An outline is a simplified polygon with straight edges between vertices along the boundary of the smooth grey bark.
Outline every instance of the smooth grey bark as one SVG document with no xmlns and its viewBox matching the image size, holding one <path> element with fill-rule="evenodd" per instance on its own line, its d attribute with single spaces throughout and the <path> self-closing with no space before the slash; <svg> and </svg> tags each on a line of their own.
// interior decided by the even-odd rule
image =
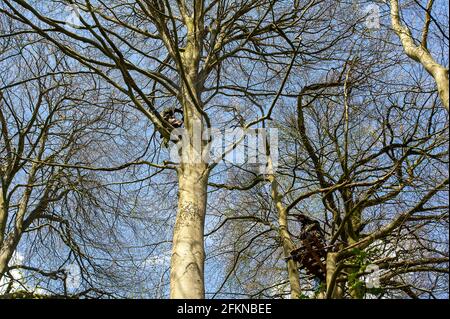
<svg viewBox="0 0 450 319">
<path fill-rule="evenodd" d="M 179 171 L 178 211 L 173 236 L 173 243 L 171 264 L 170 287 L 170 297 L 176 299 L 195 299 L 204 298 L 205 294 L 204 287 L 204 264 L 205 256 L 203 235 L 204 237 L 204 224 L 206 209 L 208 172 L 205 164 L 186 164 L 181 167 Z"/>
<path fill-rule="evenodd" d="M 285 257 L 289 257 L 291 252 L 295 249 L 295 246 L 290 235 L 288 225 L 288 213 L 281 200 L 281 196 L 278 190 L 278 183 L 273 173 L 268 177 L 271 184 L 272 189 L 271 194 L 273 200 L 278 214 L 279 230 L 279 235 L 282 243 L 283 251 Z M 301 289 L 300 280 L 297 262 L 291 259 L 286 262 L 287 266 L 288 277 L 290 285 L 290 289 L 291 299 L 299 299 L 301 296 Z"/>
<path fill-rule="evenodd" d="M 343 296 L 343 287 L 338 281 L 340 270 L 337 265 L 337 261 L 338 253 L 327 253 L 326 264 L 326 299 L 341 299 Z"/>
</svg>

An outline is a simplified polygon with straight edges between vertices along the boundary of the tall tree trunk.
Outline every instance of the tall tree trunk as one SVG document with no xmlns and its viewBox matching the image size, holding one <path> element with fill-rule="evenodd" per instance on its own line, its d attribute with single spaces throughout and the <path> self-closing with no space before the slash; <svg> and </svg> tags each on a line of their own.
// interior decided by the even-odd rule
<svg viewBox="0 0 450 319">
<path fill-rule="evenodd" d="M 326 291 L 327 291 L 326 295 L 327 299 L 341 299 L 343 296 L 343 289 L 342 284 L 338 283 L 339 275 L 339 269 L 337 269 L 337 253 L 328 253 L 326 261 Z"/>
<path fill-rule="evenodd" d="M 5 237 L 6 226 L 7 222 L 7 209 L 5 199 L 5 195 L 1 186 L 0 188 L 0 280 L 2 279 L 5 273 L 10 259 L 13 253 L 12 245 L 11 241 L 12 237 Z"/>
<path fill-rule="evenodd" d="M 14 253 L 21 238 L 24 230 L 28 225 L 24 225 L 25 214 L 26 214 L 30 197 L 33 190 L 32 185 L 34 184 L 38 163 L 33 163 L 28 176 L 28 185 L 25 189 L 25 191 L 20 201 L 14 221 L 14 226 L 7 236 L 2 228 L 2 240 L 0 243 L 0 279 L 2 278 Z M 1 205 L 2 209 L 1 213 L 3 222 L 7 222 L 7 207 L 3 198 Z M 5 225 L 0 225 L 3 229 Z"/>
<path fill-rule="evenodd" d="M 274 175 L 272 173 L 269 177 L 269 181 L 271 182 L 272 190 L 271 195 L 276 207 L 278 215 L 279 227 L 279 233 L 283 248 L 284 256 L 289 257 L 292 250 L 296 249 L 295 248 L 288 229 L 288 223 L 287 218 L 288 214 L 281 200 L 281 196 L 278 190 L 278 184 Z M 296 261 L 289 259 L 287 262 L 287 267 L 288 277 L 290 285 L 291 297 L 293 299 L 299 299 L 301 295 L 301 290 L 299 274 Z M 269 162 L 271 157 L 268 157 Z"/>
<path fill-rule="evenodd" d="M 2 187 L 0 187 L 0 247 L 2 247 L 3 242 L 5 234 L 6 227 L 7 221 L 7 209 L 5 199 L 6 197 Z"/>
<path fill-rule="evenodd" d="M 170 297 L 174 299 L 201 299 L 205 298 L 204 283 L 204 261 L 205 257 L 204 246 L 204 224 L 206 212 L 207 194 L 207 187 L 209 175 L 209 167 L 202 157 L 205 147 L 205 143 L 202 139 L 205 128 L 203 117 L 198 110 L 202 108 L 200 95 L 196 84 L 198 65 L 192 65 L 192 61 L 189 61 L 189 57 L 194 57 L 198 52 L 189 46 L 184 53 L 186 80 L 182 84 L 183 90 L 181 102 L 184 114 L 184 135 L 181 144 L 181 158 L 178 170 L 178 208 L 173 237 L 172 249 L 170 285 Z"/>
<path fill-rule="evenodd" d="M 287 260 L 287 268 L 291 294 L 291 299 L 299 299 L 301 296 L 301 290 L 299 273 L 298 269 L 297 262 L 291 259 Z M 290 235 L 288 231 L 287 220 L 287 215 L 285 210 L 279 211 L 279 231 L 282 242 L 285 257 L 289 257 L 291 251 L 295 249 L 295 247 L 291 239 Z"/>
<path fill-rule="evenodd" d="M 204 79 L 199 76 L 199 67 L 201 55 L 203 36 L 203 15 L 189 16 L 182 12 L 187 31 L 187 44 L 183 51 L 179 51 L 181 59 L 179 63 L 181 95 L 180 103 L 183 107 L 185 136 L 189 138 L 189 143 L 183 143 L 181 153 L 183 154 L 178 172 L 178 208 L 173 237 L 170 283 L 170 297 L 174 299 L 201 299 L 205 298 L 204 279 L 204 262 L 205 258 L 204 245 L 204 225 L 206 212 L 207 194 L 207 187 L 209 175 L 209 167 L 202 157 L 205 145 L 202 139 L 205 128 L 204 122 L 207 117 L 203 112 L 203 106 L 201 98 L 201 91 Z M 194 5 L 198 13 L 203 10 L 203 1 L 196 1 Z"/>
<path fill-rule="evenodd" d="M 183 164 L 178 173 L 179 184 L 178 199 L 178 209 L 173 237 L 173 243 L 171 264 L 170 287 L 170 297 L 176 299 L 201 299 L 205 297 L 204 286 L 204 261 L 205 257 L 203 235 L 204 237 L 204 225 L 206 209 L 208 173 L 206 164 Z"/>
<path fill-rule="evenodd" d="M 17 246 L 18 242 L 16 236 L 10 235 L 12 236 L 7 236 L 6 238 L 0 247 L 0 280 L 2 279 L 8 267 L 9 262 L 11 259 Z"/>
</svg>

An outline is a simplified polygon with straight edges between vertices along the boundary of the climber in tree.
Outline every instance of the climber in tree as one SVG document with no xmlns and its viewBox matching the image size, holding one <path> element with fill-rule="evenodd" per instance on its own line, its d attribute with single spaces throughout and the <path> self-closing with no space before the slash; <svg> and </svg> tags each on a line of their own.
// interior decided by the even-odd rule
<svg viewBox="0 0 450 319">
<path fill-rule="evenodd" d="M 174 128 L 178 128 L 182 126 L 184 121 L 183 110 L 179 108 L 170 108 L 163 111 L 162 116 L 164 119 L 165 120 L 171 124 Z M 181 114 L 181 119 L 178 119 L 176 116 L 177 112 L 179 114 Z"/>
<path fill-rule="evenodd" d="M 184 121 L 184 117 L 183 110 L 180 108 L 173 107 L 175 108 L 169 108 L 163 111 L 162 114 L 163 119 L 169 123 L 173 128 L 179 128 L 183 125 Z M 166 148 L 167 147 L 169 142 L 169 139 L 164 138 L 163 140 L 163 144 Z M 181 119 L 176 117 L 176 114 L 181 114 Z M 163 138 L 163 135 L 161 133 L 160 138 Z"/>
</svg>

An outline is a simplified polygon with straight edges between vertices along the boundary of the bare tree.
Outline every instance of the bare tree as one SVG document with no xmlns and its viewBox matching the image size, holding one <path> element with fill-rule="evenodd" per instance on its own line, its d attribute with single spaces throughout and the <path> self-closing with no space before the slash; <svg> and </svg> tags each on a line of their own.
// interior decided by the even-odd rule
<svg viewBox="0 0 450 319">
<path fill-rule="evenodd" d="M 379 296 L 434 296 L 445 284 L 448 253 L 442 246 L 449 241 L 440 233 L 448 224 L 446 189 L 448 113 L 436 107 L 440 102 L 419 71 L 416 75 L 404 54 L 386 40 L 392 34 L 388 29 L 374 30 L 364 25 L 367 16 L 351 2 L 325 1 L 227 0 L 142 0 L 114 1 L 67 0 L 61 1 L 5 0 L 0 3 L 0 16 L 16 26 L 0 39 L 31 38 L 24 46 L 40 51 L 17 83 L 7 74 L 2 85 L 2 179 L 3 202 L 8 204 L 2 248 L 5 277 L 11 257 L 21 241 L 34 250 L 34 240 L 51 233 L 64 241 L 71 258 L 76 260 L 92 287 L 104 287 L 116 293 L 104 296 L 145 296 L 181 298 L 202 298 L 209 296 L 359 298 L 373 293 Z M 244 129 L 278 127 L 281 135 L 281 159 L 278 170 L 264 152 L 264 168 L 250 163 L 209 163 L 204 157 L 211 149 L 210 128 L 225 129 L 236 127 Z M 448 71 L 428 51 L 446 50 L 446 35 L 432 14 L 432 0 L 426 9 L 421 46 L 416 46 L 407 25 L 394 10 L 392 24 L 408 55 L 419 61 L 435 79 L 442 104 L 448 108 Z M 382 290 L 365 290 L 362 283 L 370 264 L 382 269 Z M 306 259 L 309 239 L 323 232 L 323 251 L 316 257 L 312 251 Z M 39 276 L 58 277 L 63 273 L 35 267 Z M 179 134 L 188 137 L 188 145 L 179 140 Z M 29 57 L 17 52 L 21 64 Z M 173 150 L 182 156 L 180 160 L 173 159 Z M 19 65 L 13 56 L 4 60 Z M 55 270 L 67 261 L 53 263 Z M 105 291 L 89 291 L 99 297 Z M 242 140 L 227 149 L 232 152 Z M 414 76 L 403 77 L 405 69 Z M 39 234 L 30 239 L 24 233 Z M 294 221 L 296 214 L 303 224 Z"/>
<path fill-rule="evenodd" d="M 441 283 L 445 285 L 449 262 L 446 231 L 448 227 L 447 166 L 448 160 L 448 119 L 444 111 L 440 111 L 437 97 L 422 87 L 409 83 L 410 90 L 398 90 L 395 86 L 378 94 L 376 82 L 387 83 L 391 73 L 378 71 L 385 62 L 353 57 L 344 62 L 341 71 L 331 73 L 320 82 L 304 86 L 298 96 L 296 109 L 285 108 L 284 118 L 279 126 L 282 130 L 281 161 L 277 172 L 266 176 L 245 173 L 245 167 L 241 167 L 242 173 L 233 175 L 228 185 L 214 185 L 228 190 L 249 192 L 242 200 L 254 199 L 245 210 L 219 224 L 219 230 L 226 222 L 237 226 L 231 228 L 250 243 L 258 237 L 257 244 L 251 246 L 251 254 L 255 256 L 250 267 L 241 252 L 243 269 L 241 274 L 237 259 L 233 260 L 233 273 L 239 283 L 245 281 L 243 277 L 267 279 L 268 274 L 276 279 L 284 272 L 284 278 L 254 288 L 268 297 L 283 296 L 286 290 L 294 297 L 324 298 L 403 297 L 417 298 L 425 296 L 433 298 L 444 293 Z M 315 222 L 323 230 L 323 246 L 309 247 L 301 236 L 316 236 L 309 224 L 300 224 L 294 217 L 300 214 Z M 380 286 L 367 288 L 365 280 L 376 268 Z M 287 262 L 287 271 L 281 272 L 279 262 Z M 282 248 L 281 256 L 288 254 L 289 258 L 278 258 L 277 246 Z M 240 226 L 244 221 L 254 228 Z M 274 232 L 279 232 L 280 236 L 274 237 Z M 256 270 L 248 275 L 248 269 Z"/>
<path fill-rule="evenodd" d="M 254 84 L 254 88 L 248 87 L 249 82 L 233 83 L 236 78 L 250 79 L 252 75 L 247 73 L 246 61 L 260 60 L 259 64 L 267 71 L 267 79 L 287 71 L 279 67 L 295 63 L 295 50 L 312 59 L 324 50 L 331 49 L 336 42 L 347 36 L 351 29 L 345 29 L 333 39 L 329 37 L 320 40 L 318 36 L 334 32 L 330 23 L 323 29 L 318 23 L 323 13 L 332 10 L 334 6 L 331 2 L 319 7 L 320 1 L 312 1 L 302 4 L 297 1 L 284 2 L 264 0 L 245 1 L 230 3 L 226 1 L 150 1 L 110 2 L 106 5 L 100 2 L 78 1 L 54 2 L 55 7 L 41 8 L 37 2 L 19 0 L 15 1 L 4 1 L 5 5 L 1 12 L 28 26 L 64 53 L 100 76 L 132 101 L 132 107 L 138 110 L 154 124 L 165 140 L 169 140 L 173 126 L 161 115 L 166 106 L 178 105 L 184 116 L 183 126 L 191 140 L 198 133 L 201 137 L 206 128 L 211 127 L 212 110 L 208 108 L 215 103 L 215 97 L 226 96 L 228 92 L 265 91 L 265 96 L 278 96 L 263 84 Z M 206 210 L 208 176 L 213 166 L 197 161 L 199 152 L 192 146 L 184 150 L 187 157 L 176 169 L 178 176 L 178 211 L 173 240 L 171 276 L 171 296 L 175 298 L 204 298 L 203 272 L 204 262 L 203 232 Z M 80 13 L 79 25 L 71 27 L 57 17 L 66 8 L 64 4 L 71 5 Z M 251 115 L 245 119 L 247 128 L 270 118 L 273 107 L 259 109 L 260 116 Z M 314 25 L 319 32 L 305 40 L 300 51 L 300 34 Z M 196 126 L 200 132 L 195 133 Z"/>
<path fill-rule="evenodd" d="M 423 6 L 417 1 L 418 6 L 423 9 L 425 17 L 422 30 L 420 42 L 414 38 L 410 29 L 402 22 L 398 0 L 390 0 L 390 13 L 392 28 L 399 38 L 403 47 L 404 51 L 408 57 L 420 63 L 425 69 L 434 79 L 436 83 L 440 98 L 444 107 L 449 111 L 449 72 L 448 68 L 438 62 L 437 59 L 432 56 L 428 42 L 429 42 L 430 32 L 430 25 L 435 23 L 441 34 L 441 39 L 446 38 L 448 42 L 448 36 L 433 16 L 435 14 L 433 11 L 434 0 L 428 0 L 426 6 Z"/>
<path fill-rule="evenodd" d="M 100 212 L 107 212 L 107 198 L 112 198 L 111 193 L 92 170 L 81 170 L 79 163 L 90 164 L 90 169 L 108 153 L 100 155 L 100 149 L 110 143 L 114 126 L 110 123 L 112 111 L 110 107 L 115 101 L 89 71 L 80 71 L 57 50 L 33 33 L 21 33 L 10 19 L 2 19 L 0 66 L 2 73 L 0 80 L 0 144 L 1 164 L 0 176 L 1 184 L 0 203 L 0 290 L 4 297 L 62 296 L 67 297 L 97 297 L 123 293 L 116 282 L 117 288 L 107 284 L 118 279 L 117 274 L 106 271 L 114 269 L 97 258 L 108 246 L 96 239 L 110 227 L 107 216 L 99 216 Z M 75 278 L 79 287 L 71 288 L 69 283 Z M 110 242 L 114 241 L 115 231 L 110 233 Z M 75 269 L 75 274 L 70 273 L 70 267 Z M 113 251 L 109 249 L 108 254 L 113 255 Z M 116 248 L 121 244 L 116 240 Z M 119 205 L 120 201 L 112 200 Z M 112 212 L 118 215 L 117 209 Z"/>
</svg>

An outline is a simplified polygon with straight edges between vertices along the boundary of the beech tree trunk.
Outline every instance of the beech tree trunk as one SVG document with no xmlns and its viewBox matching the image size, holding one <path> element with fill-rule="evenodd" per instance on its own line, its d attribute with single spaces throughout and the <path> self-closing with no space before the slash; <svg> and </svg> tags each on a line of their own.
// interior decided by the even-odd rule
<svg viewBox="0 0 450 319">
<path fill-rule="evenodd" d="M 7 271 L 8 265 L 17 246 L 18 242 L 16 239 L 11 236 L 9 238 L 8 236 L 0 247 L 0 279 L 2 279 L 6 271 Z"/>
<path fill-rule="evenodd" d="M 173 237 L 173 243 L 171 264 L 170 287 L 170 297 L 176 299 L 203 299 L 205 295 L 204 286 L 204 261 L 205 257 L 203 235 L 204 237 L 204 225 L 206 209 L 208 172 L 205 164 L 185 164 L 180 168 L 179 173 L 178 209 Z"/>
<path fill-rule="evenodd" d="M 337 265 L 337 253 L 328 253 L 326 261 L 326 291 L 327 291 L 326 295 L 327 299 L 341 299 L 343 296 L 343 289 L 342 284 L 338 282 L 339 276 Z"/>
<path fill-rule="evenodd" d="M 203 43 L 203 15 L 189 15 L 182 11 L 183 21 L 186 27 L 186 46 L 181 50 L 175 47 L 171 50 L 177 50 L 181 58 L 178 62 L 179 73 L 180 77 L 181 97 L 180 103 L 183 107 L 184 117 L 184 128 L 190 140 L 188 144 L 183 143 L 181 164 L 178 170 L 178 208 L 173 237 L 172 250 L 170 284 L 170 298 L 175 299 L 201 299 L 205 298 L 204 279 L 204 262 L 205 258 L 204 243 L 204 224 L 206 212 L 207 194 L 207 188 L 209 173 L 208 165 L 202 158 L 204 143 L 201 138 L 205 128 L 204 123 L 205 117 L 201 97 L 201 91 L 204 81 L 200 74 L 199 68 Z M 203 1 L 196 1 L 194 5 L 194 12 L 203 12 Z"/>
<path fill-rule="evenodd" d="M 5 202 L 3 191 L 3 189 L 0 189 L 2 193 L 0 197 L 0 229 L 1 233 L 0 240 L 0 279 L 2 278 L 7 270 L 9 262 L 13 255 L 22 236 L 24 230 L 28 225 L 24 224 L 25 217 L 28 207 L 28 205 L 33 188 L 31 186 L 27 186 L 19 204 L 17 212 L 14 219 L 14 227 L 7 235 L 5 231 L 8 213 L 8 209 Z M 37 169 L 37 165 L 35 162 L 30 169 L 28 180 L 28 185 L 32 185 L 35 181 L 35 176 Z"/>
<path fill-rule="evenodd" d="M 287 268 L 291 294 L 291 299 L 299 299 L 301 296 L 301 290 L 299 273 L 298 269 L 297 262 L 291 259 L 287 260 Z M 292 241 L 288 231 L 286 214 L 284 210 L 279 216 L 280 228 L 279 233 L 280 231 L 280 236 L 282 241 L 283 249 L 285 257 L 289 257 L 291 251 L 295 249 L 295 247 Z"/>
<path fill-rule="evenodd" d="M 279 227 L 279 235 L 282 243 L 283 251 L 285 257 L 289 257 L 292 250 L 294 250 L 295 246 L 290 235 L 288 227 L 288 219 L 287 221 L 288 214 L 281 200 L 281 195 L 279 194 L 277 181 L 274 175 L 272 174 L 268 177 L 272 188 L 271 195 L 277 210 L 278 215 Z M 301 295 L 301 289 L 299 273 L 298 269 L 297 262 L 291 259 L 287 260 L 287 269 L 290 286 L 291 299 L 299 299 Z M 271 166 L 271 160 L 269 156 L 268 159 Z"/>
</svg>

